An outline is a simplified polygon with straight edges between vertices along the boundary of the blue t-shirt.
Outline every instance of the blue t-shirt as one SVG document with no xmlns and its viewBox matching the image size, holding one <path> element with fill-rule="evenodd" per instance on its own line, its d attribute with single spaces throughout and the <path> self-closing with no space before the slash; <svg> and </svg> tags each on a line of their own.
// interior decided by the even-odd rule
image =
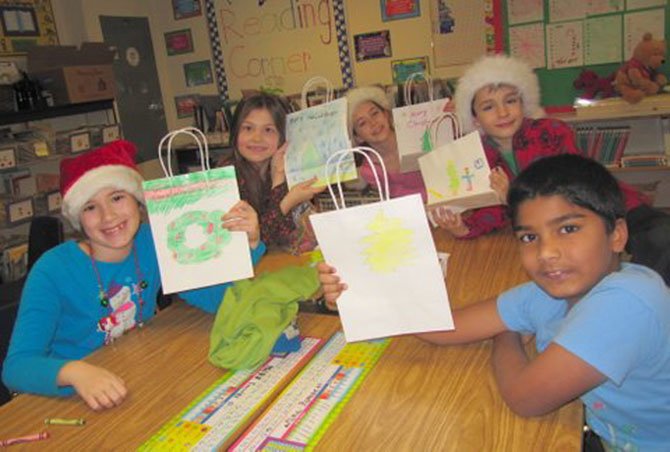
<svg viewBox="0 0 670 452">
<path fill-rule="evenodd" d="M 23 290 L 17 318 L 3 369 L 2 378 L 6 386 L 13 390 L 48 395 L 69 395 L 73 393 L 73 387 L 59 387 L 56 382 L 59 371 L 68 362 L 82 358 L 153 316 L 156 309 L 156 298 L 161 282 L 156 254 L 149 226 L 142 224 L 134 240 L 137 257 L 131 252 L 124 261 L 116 263 L 95 261 L 100 277 L 99 281 L 89 256 L 82 251 L 76 241 L 68 241 L 48 251 L 38 260 L 28 276 Z M 208 312 L 215 312 L 222 300 L 225 289 L 229 284 L 210 287 L 208 294 L 221 294 L 218 299 L 214 296 L 207 297 L 184 293 L 186 301 Z M 265 246 L 261 243 L 251 254 L 255 263 L 264 252 Z M 109 301 L 108 307 L 102 306 L 100 298 L 100 282 Z M 142 313 L 138 311 L 140 291 L 143 303 Z M 148 284 L 141 292 L 139 285 L 142 280 Z"/>
<path fill-rule="evenodd" d="M 541 352 L 553 341 L 586 362 L 608 378 L 605 382 L 582 396 L 589 426 L 611 445 L 622 450 L 670 450 L 670 291 L 658 274 L 648 268 L 633 264 L 622 264 L 622 269 L 604 278 L 584 297 L 569 310 L 566 301 L 553 298 L 532 282 L 519 286 L 500 295 L 497 302 L 498 312 L 506 326 L 513 331 L 535 334 L 537 350 Z"/>
</svg>

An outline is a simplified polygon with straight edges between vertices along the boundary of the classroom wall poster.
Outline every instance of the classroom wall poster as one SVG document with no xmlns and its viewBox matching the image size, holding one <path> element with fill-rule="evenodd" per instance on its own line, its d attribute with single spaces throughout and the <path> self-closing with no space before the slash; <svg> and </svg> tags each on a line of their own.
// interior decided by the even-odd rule
<svg viewBox="0 0 670 452">
<path fill-rule="evenodd" d="M 549 14 L 550 22 L 558 22 L 578 19 L 582 19 L 586 16 L 587 2 L 583 0 L 549 0 Z"/>
<path fill-rule="evenodd" d="M 544 18 L 544 0 L 507 0 L 508 25 L 513 25 L 523 23 L 542 21 Z"/>
<path fill-rule="evenodd" d="M 392 56 L 390 36 L 389 30 L 379 31 L 355 35 L 354 36 L 354 43 L 356 59 L 358 61 L 363 61 L 372 59 L 388 57 Z"/>
<path fill-rule="evenodd" d="M 422 57 L 418 57 L 399 60 L 395 60 L 391 62 L 392 79 L 394 84 L 399 84 L 404 83 L 411 74 L 416 73 L 429 73 L 428 57 L 424 56 Z"/>
<path fill-rule="evenodd" d="M 193 41 L 190 29 L 185 29 L 164 33 L 167 56 L 171 56 L 193 52 Z"/>
<path fill-rule="evenodd" d="M 197 99 L 197 95 L 182 95 L 174 97 L 177 115 L 176 117 L 180 119 L 193 116 L 195 108 L 198 103 Z"/>
<path fill-rule="evenodd" d="M 630 10 L 646 8 L 657 6 L 665 6 L 667 0 L 627 0 L 626 3 L 627 9 Z"/>
<path fill-rule="evenodd" d="M 583 21 L 575 21 L 556 24 L 550 24 L 546 27 L 548 46 L 548 69 L 554 69 L 579 66 L 583 65 Z"/>
<path fill-rule="evenodd" d="M 608 16 L 590 18 L 585 21 L 584 28 L 584 60 L 585 64 L 590 65 L 610 63 L 619 63 L 622 59 L 622 19 L 620 15 L 612 15 Z"/>
<path fill-rule="evenodd" d="M 172 0 L 172 4 L 174 19 L 178 20 L 202 15 L 200 0 Z"/>
<path fill-rule="evenodd" d="M 213 83 L 213 79 L 211 67 L 209 59 L 196 62 L 183 64 L 186 84 L 189 87 Z"/>
<path fill-rule="evenodd" d="M 527 62 L 533 68 L 546 68 L 545 38 L 543 22 L 536 23 L 516 26 L 509 28 L 509 38 L 510 54 Z"/>
<path fill-rule="evenodd" d="M 587 15 L 595 15 L 613 13 L 620 12 L 624 10 L 624 0 L 589 0 L 587 7 Z"/>
<path fill-rule="evenodd" d="M 343 79 L 343 71 L 340 66 L 340 52 L 338 48 L 338 31 L 336 27 L 337 16 L 334 11 L 337 0 L 278 0 L 261 2 L 255 1 L 236 1 L 233 6 L 229 0 L 213 0 L 222 52 L 225 57 L 223 61 L 231 97 L 238 98 L 242 89 L 257 89 L 261 87 L 281 90 L 286 94 L 299 93 L 305 81 L 313 76 L 320 75 L 334 81 Z M 342 26 L 344 32 L 346 37 L 346 27 Z M 348 49 L 343 49 L 343 53 L 348 53 Z"/>
<path fill-rule="evenodd" d="M 624 14 L 624 56 L 626 60 L 631 58 L 635 47 L 639 43 L 646 32 L 651 32 L 654 39 L 660 39 L 665 36 L 665 8 L 655 9 Z"/>
<path fill-rule="evenodd" d="M 0 55 L 25 53 L 29 47 L 37 45 L 58 45 L 58 37 L 53 13 L 50 0 L 23 0 L 15 2 L 3 1 L 0 7 Z"/>
<path fill-rule="evenodd" d="M 385 21 L 410 18 L 420 16 L 420 4 L 419 0 L 380 0 L 382 20 Z"/>
<path fill-rule="evenodd" d="M 486 17 L 486 5 L 491 5 L 483 0 L 431 0 L 431 19 L 433 32 L 432 36 L 434 57 L 434 63 L 436 67 L 452 66 L 469 64 L 487 52 L 487 26 L 486 21 L 481 19 Z"/>
</svg>

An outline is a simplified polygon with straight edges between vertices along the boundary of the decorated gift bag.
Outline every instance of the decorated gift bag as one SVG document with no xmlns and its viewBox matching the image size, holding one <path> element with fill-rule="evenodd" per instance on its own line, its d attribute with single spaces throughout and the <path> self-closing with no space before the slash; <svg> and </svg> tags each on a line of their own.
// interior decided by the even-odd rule
<svg viewBox="0 0 670 452">
<path fill-rule="evenodd" d="M 325 172 L 325 166 L 328 159 L 334 152 L 351 147 L 347 124 L 347 100 L 343 98 L 333 100 L 333 91 L 332 86 L 328 80 L 322 77 L 314 77 L 306 82 L 302 91 L 302 110 L 287 115 L 286 133 L 288 145 L 285 160 L 286 179 L 289 187 L 317 176 L 318 180 L 314 186 L 323 186 L 331 183 Z M 320 83 L 325 84 L 326 88 L 325 102 L 315 106 L 307 107 L 307 95 L 311 87 Z M 343 162 L 342 171 L 342 180 L 352 180 L 358 178 L 353 155 L 349 155 Z"/>
<path fill-rule="evenodd" d="M 166 294 L 252 277 L 253 270 L 247 235 L 243 232 L 231 232 L 222 227 L 221 217 L 240 200 L 234 166 L 209 169 L 209 154 L 206 138 L 199 129 L 188 127 L 171 132 L 161 139 L 158 149 L 159 160 L 166 177 L 161 179 L 145 181 L 143 187 L 150 224 L 158 258 L 163 290 Z M 202 167 L 200 171 L 182 175 L 173 175 L 171 161 L 172 142 L 178 134 L 184 134 L 194 139 L 199 149 Z M 163 146 L 166 142 L 166 152 L 167 167 L 163 158 Z"/>
<path fill-rule="evenodd" d="M 419 169 L 417 161 L 419 157 L 432 150 L 440 144 L 454 140 L 460 136 L 460 128 L 458 120 L 454 114 L 444 112 L 444 108 L 450 99 L 442 99 L 434 100 L 433 87 L 430 77 L 422 73 L 413 73 L 407 79 L 404 86 L 404 97 L 409 105 L 394 108 L 392 112 L 401 165 L 401 171 L 406 172 L 415 171 Z M 411 91 L 414 80 L 420 76 L 424 78 L 427 84 L 429 101 L 411 105 Z"/>
<path fill-rule="evenodd" d="M 389 199 L 388 180 L 383 162 L 377 153 L 368 147 L 340 151 L 329 158 L 329 164 L 334 162 L 339 197 L 328 187 L 337 210 L 311 215 L 311 221 L 325 261 L 336 268 L 341 278 L 348 286 L 338 300 L 337 304 L 347 342 L 357 341 L 402 334 L 453 329 L 453 323 L 446 289 L 439 261 L 429 228 L 420 194 Z M 354 153 L 362 154 L 371 163 L 368 152 L 375 154 L 381 163 L 384 178 L 379 202 L 347 208 L 344 204 L 344 197 L 339 177 L 339 159 Z M 375 170 L 376 185 L 382 187 Z"/>
<path fill-rule="evenodd" d="M 489 177 L 491 173 L 480 138 L 479 133 L 475 131 L 459 139 L 442 145 L 431 152 L 419 158 L 420 169 L 428 196 L 428 207 L 446 206 L 458 212 L 470 209 L 500 204 L 497 194 L 491 189 Z"/>
</svg>

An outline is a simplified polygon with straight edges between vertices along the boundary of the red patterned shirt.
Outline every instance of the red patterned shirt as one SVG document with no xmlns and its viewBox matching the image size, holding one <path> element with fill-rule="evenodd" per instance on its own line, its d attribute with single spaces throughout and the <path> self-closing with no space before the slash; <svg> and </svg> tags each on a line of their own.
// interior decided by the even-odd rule
<svg viewBox="0 0 670 452">
<path fill-rule="evenodd" d="M 584 154 L 577 148 L 573 130 L 565 123 L 559 120 L 550 118 L 534 119 L 526 118 L 523 122 L 521 128 L 514 134 L 512 143 L 513 154 L 518 172 L 522 171 L 537 159 L 545 157 L 567 153 L 574 154 Z M 491 206 L 472 211 L 470 215 L 464 216 L 464 222 L 470 232 L 462 238 L 474 238 L 504 227 L 509 224 L 505 206 Z M 511 181 L 516 175 L 507 163 L 501 152 L 498 144 L 490 136 L 483 136 L 483 145 L 490 168 L 501 167 Z M 648 203 L 646 197 L 628 185 L 620 182 L 619 185 L 623 193 L 627 211 L 644 203 Z"/>
</svg>

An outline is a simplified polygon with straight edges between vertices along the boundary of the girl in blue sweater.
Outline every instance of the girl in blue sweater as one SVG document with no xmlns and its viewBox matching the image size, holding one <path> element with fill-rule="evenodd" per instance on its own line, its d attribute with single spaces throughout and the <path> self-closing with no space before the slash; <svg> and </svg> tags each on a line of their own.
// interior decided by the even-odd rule
<svg viewBox="0 0 670 452">
<path fill-rule="evenodd" d="M 12 390 L 52 396 L 79 394 L 92 409 L 99 410 L 119 405 L 127 395 L 128 389 L 120 377 L 100 367 L 88 363 L 82 358 L 152 318 L 156 309 L 156 297 L 161 284 L 157 258 L 149 226 L 140 222 L 144 200 L 141 185 L 142 180 L 134 160 L 136 149 L 132 143 L 119 140 L 87 153 L 61 162 L 62 213 L 84 237 L 81 241 L 68 241 L 48 251 L 38 260 L 27 278 L 2 375 L 3 383 Z M 260 240 L 258 218 L 252 207 L 241 201 L 221 218 L 228 230 L 247 232 L 254 262 L 264 253 L 264 246 Z M 189 303 L 209 312 L 215 312 L 222 297 L 207 297 L 194 293 L 185 293 L 181 296 Z M 229 284 L 215 287 L 221 294 Z"/>
</svg>

